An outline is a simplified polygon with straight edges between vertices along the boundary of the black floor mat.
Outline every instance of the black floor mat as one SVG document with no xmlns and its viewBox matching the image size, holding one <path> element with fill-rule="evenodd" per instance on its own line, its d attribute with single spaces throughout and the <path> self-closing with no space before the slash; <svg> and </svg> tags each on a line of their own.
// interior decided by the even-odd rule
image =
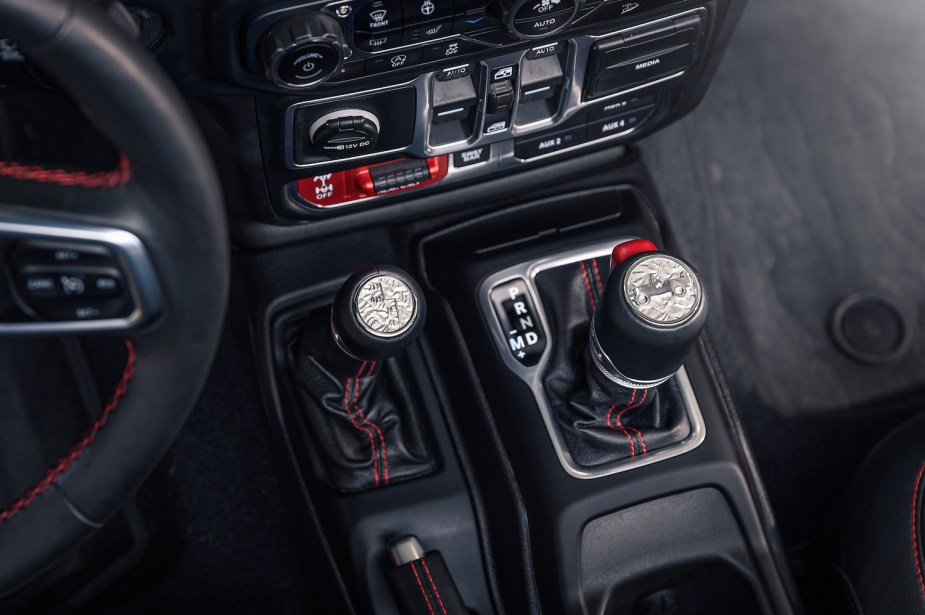
<svg viewBox="0 0 925 615">
<path fill-rule="evenodd" d="M 925 98 L 925 3 L 907 0 L 815 0 L 795 3 L 751 2 L 704 104 L 691 117 L 644 143 L 644 150 L 662 192 L 672 225 L 684 248 L 710 281 L 723 281 L 714 321 L 731 329 L 739 356 L 764 401 L 782 413 L 835 410 L 895 395 L 925 382 L 925 337 L 919 333 L 904 361 L 873 369 L 844 356 L 831 341 L 828 331 L 829 316 L 839 299 L 855 291 L 875 291 L 893 298 L 922 328 L 925 323 L 925 119 L 922 109 Z"/>
<path fill-rule="evenodd" d="M 808 538 L 814 526 L 837 502 L 840 487 L 866 452 L 891 427 L 917 410 L 911 396 L 925 384 L 925 208 L 925 77 L 925 5 L 916 0 L 814 0 L 810 2 L 751 2 L 705 101 L 694 114 L 641 144 L 680 248 L 702 272 L 714 297 L 710 328 L 739 403 L 788 542 L 792 545 Z M 841 298 L 856 291 L 876 291 L 891 298 L 913 317 L 919 332 L 906 358 L 890 366 L 868 367 L 844 356 L 828 336 L 829 313 Z"/>
</svg>

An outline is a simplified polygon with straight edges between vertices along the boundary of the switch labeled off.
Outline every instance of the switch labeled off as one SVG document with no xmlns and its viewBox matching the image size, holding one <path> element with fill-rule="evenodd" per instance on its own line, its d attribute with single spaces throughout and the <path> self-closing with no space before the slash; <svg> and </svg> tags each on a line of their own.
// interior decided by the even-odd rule
<svg viewBox="0 0 925 615">
<path fill-rule="evenodd" d="M 547 344 L 547 336 L 535 307 L 535 302 L 523 278 L 516 278 L 493 287 L 490 296 L 506 346 L 515 360 L 525 366 L 536 366 L 543 354 Z"/>
</svg>

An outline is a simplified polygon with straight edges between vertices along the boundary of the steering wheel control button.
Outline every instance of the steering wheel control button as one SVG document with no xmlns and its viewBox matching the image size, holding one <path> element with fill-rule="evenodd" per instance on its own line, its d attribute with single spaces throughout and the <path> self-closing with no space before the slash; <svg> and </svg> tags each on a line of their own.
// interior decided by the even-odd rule
<svg viewBox="0 0 925 615">
<path fill-rule="evenodd" d="M 129 315 L 133 310 L 132 300 L 126 291 L 118 262 L 107 248 L 91 244 L 42 242 L 18 244 L 11 253 L 9 264 L 20 299 L 27 312 L 43 320 L 61 321 L 98 319 Z"/>
<path fill-rule="evenodd" d="M 536 303 L 523 278 L 516 278 L 495 286 L 490 292 L 490 297 L 500 329 L 499 333 L 504 339 L 512 357 L 523 366 L 530 367 L 537 365 L 547 347 L 547 336 L 535 307 Z"/>
<path fill-rule="evenodd" d="M 611 257 L 614 265 L 592 320 L 589 348 L 593 362 L 601 374 L 619 385 L 630 388 L 648 388 L 662 383 L 677 372 L 690 353 L 706 322 L 707 303 L 699 277 L 691 266 L 679 258 L 652 250 L 652 243 L 635 241 L 617 247 Z"/>
<path fill-rule="evenodd" d="M 315 121 L 311 126 L 309 131 L 311 143 L 318 153 L 333 158 L 341 158 L 357 156 L 370 152 L 374 147 L 378 139 L 380 128 L 380 124 L 378 118 L 370 112 L 358 109 L 346 109 L 326 114 Z"/>
<path fill-rule="evenodd" d="M 290 89 L 304 89 L 315 85 L 338 73 L 344 57 L 344 40 L 341 27 L 336 18 L 322 13 L 308 13 L 287 18 L 273 25 L 261 38 L 258 49 L 258 58 L 265 71 L 266 77 L 278 86 Z"/>
<path fill-rule="evenodd" d="M 700 305 L 702 294 L 701 286 L 698 278 L 687 264 L 675 258 L 664 255 L 653 254 L 638 260 L 626 274 L 624 281 L 624 292 L 628 303 L 638 315 L 654 324 L 672 326 L 683 322 L 691 317 Z"/>
<path fill-rule="evenodd" d="M 901 359 L 910 349 L 913 338 L 910 320 L 900 308 L 891 300 L 876 294 L 865 293 L 852 295 L 841 301 L 833 312 L 831 326 L 832 334 L 837 346 L 847 355 L 860 362 L 872 365 L 882 365 Z"/>
</svg>

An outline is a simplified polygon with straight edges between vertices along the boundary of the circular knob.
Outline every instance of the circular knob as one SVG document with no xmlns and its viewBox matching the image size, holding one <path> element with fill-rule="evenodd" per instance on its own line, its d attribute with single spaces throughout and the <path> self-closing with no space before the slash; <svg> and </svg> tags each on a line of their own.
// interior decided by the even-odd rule
<svg viewBox="0 0 925 615">
<path fill-rule="evenodd" d="M 606 284 L 604 294 L 592 321 L 590 347 L 594 363 L 607 378 L 629 388 L 647 388 L 660 384 L 677 372 L 691 351 L 706 322 L 707 303 L 701 282 L 694 268 L 681 259 L 659 252 L 650 251 L 633 255 L 615 264 Z"/>
<path fill-rule="evenodd" d="M 310 139 L 312 144 L 319 153 L 334 158 L 342 158 L 360 155 L 371 151 L 375 145 L 379 136 L 380 122 L 374 114 L 360 109 L 344 109 L 326 114 L 313 122 L 309 130 Z"/>
<path fill-rule="evenodd" d="M 542 38 L 559 32 L 568 26 L 574 19 L 578 10 L 578 0 L 502 0 L 503 19 L 509 31 L 516 36 L 523 39 L 531 39 Z"/>
<path fill-rule="evenodd" d="M 338 291 L 332 307 L 332 329 L 337 344 L 352 356 L 367 361 L 378 361 L 399 353 L 415 340 L 423 328 L 426 312 L 426 307 L 421 288 L 410 275 L 398 268 L 380 265 L 361 270 L 351 276 Z"/>
<path fill-rule="evenodd" d="M 276 23 L 264 34 L 259 43 L 258 58 L 265 70 L 267 78 L 280 87 L 300 89 L 310 87 L 323 81 L 338 71 L 344 58 L 345 42 L 341 26 L 334 17 L 321 13 L 309 13 L 287 18 Z"/>
</svg>

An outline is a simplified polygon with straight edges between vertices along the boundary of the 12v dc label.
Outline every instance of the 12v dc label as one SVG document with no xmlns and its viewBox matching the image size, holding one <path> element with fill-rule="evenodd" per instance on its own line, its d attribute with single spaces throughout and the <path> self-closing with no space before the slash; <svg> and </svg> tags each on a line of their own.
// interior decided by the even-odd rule
<svg viewBox="0 0 925 615">
<path fill-rule="evenodd" d="M 490 295 L 493 306 L 502 330 L 500 332 L 504 338 L 506 347 L 517 361 L 526 366 L 533 366 L 537 364 L 546 348 L 547 337 L 535 308 L 535 303 L 523 278 L 516 278 L 495 286 L 491 291 Z"/>
</svg>

